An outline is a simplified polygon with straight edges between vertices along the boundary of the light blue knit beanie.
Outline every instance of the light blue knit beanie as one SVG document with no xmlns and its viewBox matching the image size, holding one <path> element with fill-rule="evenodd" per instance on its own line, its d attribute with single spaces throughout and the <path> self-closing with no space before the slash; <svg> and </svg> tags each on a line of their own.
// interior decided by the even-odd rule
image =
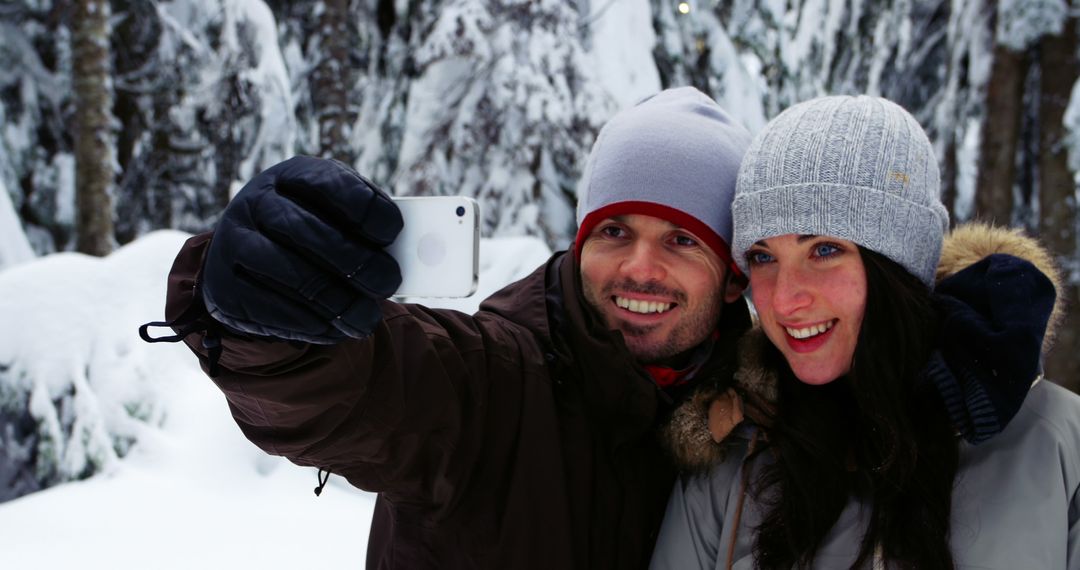
<svg viewBox="0 0 1080 570">
<path fill-rule="evenodd" d="M 601 130 L 591 151 L 578 188 L 577 222 L 579 227 L 574 250 L 579 254 L 584 241 L 598 222 L 609 217 L 630 214 L 642 214 L 664 219 L 685 228 L 701 238 L 728 266 L 737 271 L 730 252 L 732 233 L 731 206 L 740 162 L 751 141 L 749 132 L 720 108 L 714 100 L 691 86 L 668 89 L 616 114 Z"/>
<path fill-rule="evenodd" d="M 828 96 L 797 104 L 777 116 L 756 136 L 740 168 L 733 207 L 734 225 L 733 257 L 744 273 L 748 271 L 745 252 L 757 241 L 784 234 L 825 235 L 844 239 L 886 256 L 932 287 L 943 239 L 948 226 L 948 215 L 939 198 L 940 177 L 934 150 L 921 126 L 907 111 L 886 99 L 868 96 Z"/>
</svg>

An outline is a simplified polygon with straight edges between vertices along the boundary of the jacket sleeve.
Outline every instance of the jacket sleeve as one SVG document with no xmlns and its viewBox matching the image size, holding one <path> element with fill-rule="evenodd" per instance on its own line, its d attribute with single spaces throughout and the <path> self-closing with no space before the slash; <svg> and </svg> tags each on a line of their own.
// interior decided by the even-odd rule
<svg viewBox="0 0 1080 570">
<path fill-rule="evenodd" d="M 266 452 L 286 457 L 298 464 L 314 466 L 345 476 L 352 484 L 366 490 L 383 493 L 392 500 L 447 506 L 459 497 L 461 483 L 467 480 L 482 452 L 487 460 L 498 461 L 501 451 L 513 448 L 507 424 L 514 422 L 513 403 L 530 396 L 528 390 L 541 390 L 548 379 L 533 366 L 523 366 L 523 362 L 543 362 L 538 348 L 525 330 L 493 317 L 479 317 L 386 301 L 382 306 L 384 318 L 370 338 L 331 345 L 315 345 L 222 334 L 219 373 L 212 379 L 224 393 L 233 417 L 247 438 Z M 192 237 L 179 254 L 169 278 L 167 316 L 171 319 L 199 304 L 195 286 L 209 235 Z M 207 370 L 209 365 L 201 331 L 184 338 Z M 512 377 L 520 381 L 491 382 Z"/>
</svg>

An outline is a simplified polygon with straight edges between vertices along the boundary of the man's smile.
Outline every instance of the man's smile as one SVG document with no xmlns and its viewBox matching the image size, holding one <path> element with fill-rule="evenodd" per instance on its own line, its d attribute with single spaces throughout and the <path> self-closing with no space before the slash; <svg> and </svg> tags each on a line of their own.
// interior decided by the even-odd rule
<svg viewBox="0 0 1080 570">
<path fill-rule="evenodd" d="M 616 305 L 621 308 L 631 312 L 641 314 L 664 313 L 678 305 L 672 302 L 649 300 L 641 300 L 615 295 L 612 298 Z"/>
</svg>

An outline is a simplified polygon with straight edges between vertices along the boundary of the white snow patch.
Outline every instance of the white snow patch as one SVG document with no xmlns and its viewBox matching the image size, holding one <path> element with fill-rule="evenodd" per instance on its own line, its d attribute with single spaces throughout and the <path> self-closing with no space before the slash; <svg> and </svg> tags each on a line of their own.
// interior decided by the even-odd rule
<svg viewBox="0 0 1080 570">
<path fill-rule="evenodd" d="M 1079 188 L 1080 186 L 1080 80 L 1073 87 L 1069 103 L 1064 115 L 1063 121 L 1067 133 L 1064 143 L 1067 147 L 1069 168 L 1073 173 Z"/>
<path fill-rule="evenodd" d="M 1068 3 L 1064 0 L 1000 0 L 998 6 L 996 38 L 998 43 L 1007 47 L 1014 51 L 1022 51 L 1034 44 L 1044 35 L 1059 35 L 1068 15 Z"/>
</svg>

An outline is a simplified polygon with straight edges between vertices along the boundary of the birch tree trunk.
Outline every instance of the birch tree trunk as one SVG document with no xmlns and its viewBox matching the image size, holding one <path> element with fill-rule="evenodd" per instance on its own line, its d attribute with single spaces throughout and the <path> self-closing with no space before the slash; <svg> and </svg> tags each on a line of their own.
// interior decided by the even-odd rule
<svg viewBox="0 0 1080 570">
<path fill-rule="evenodd" d="M 110 59 L 109 40 L 109 4 L 107 0 L 76 0 L 72 38 L 72 70 L 75 95 L 75 136 L 76 230 L 76 247 L 79 252 L 97 256 L 108 255 L 114 244 L 111 195 L 113 180 L 113 139 L 110 129 L 112 98 L 109 70 Z"/>
</svg>

